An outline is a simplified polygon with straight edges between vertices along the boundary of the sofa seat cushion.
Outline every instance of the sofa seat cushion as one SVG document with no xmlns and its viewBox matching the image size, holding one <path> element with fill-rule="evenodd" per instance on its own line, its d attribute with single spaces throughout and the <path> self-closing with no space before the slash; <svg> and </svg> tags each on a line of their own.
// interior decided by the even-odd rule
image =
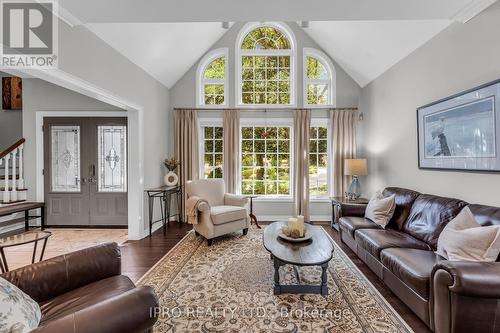
<svg viewBox="0 0 500 333">
<path fill-rule="evenodd" d="M 431 250 L 430 246 L 423 242 L 416 239 L 409 235 L 402 232 L 390 229 L 381 230 L 375 229 L 360 229 L 355 232 L 355 238 L 359 246 L 369 253 L 378 260 L 380 261 L 380 253 L 383 249 L 390 248 L 410 248 L 426 250 Z"/>
<path fill-rule="evenodd" d="M 339 225 L 342 230 L 350 234 L 352 238 L 354 238 L 354 234 L 356 230 L 361 229 L 380 229 L 382 228 L 370 220 L 366 218 L 362 217 L 344 216 L 339 219 Z"/>
<path fill-rule="evenodd" d="M 434 265 L 438 263 L 443 258 L 431 251 L 415 249 L 399 248 L 391 248 L 382 250 L 380 255 L 381 261 L 384 266 L 420 296 L 425 299 L 429 299 L 430 278 Z"/>
<path fill-rule="evenodd" d="M 212 221 L 214 225 L 218 225 L 243 219 L 245 219 L 247 215 L 247 211 L 245 207 L 231 206 L 216 206 L 211 208 L 211 213 L 210 211 Z"/>
<path fill-rule="evenodd" d="M 50 300 L 40 304 L 42 314 L 41 325 L 48 322 L 89 307 L 107 300 L 135 288 L 134 284 L 128 277 L 121 275 L 117 275 L 84 286 L 65 293 Z"/>
</svg>

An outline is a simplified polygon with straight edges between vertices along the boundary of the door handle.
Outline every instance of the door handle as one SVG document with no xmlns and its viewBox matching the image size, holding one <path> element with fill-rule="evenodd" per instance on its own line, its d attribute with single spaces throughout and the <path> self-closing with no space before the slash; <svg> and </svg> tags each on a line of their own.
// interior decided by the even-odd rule
<svg viewBox="0 0 500 333">
<path fill-rule="evenodd" d="M 82 185 L 86 183 L 87 179 L 86 178 L 82 178 L 80 179 L 76 177 L 75 178 L 75 184 L 78 185 L 78 183 L 81 183 Z"/>
</svg>

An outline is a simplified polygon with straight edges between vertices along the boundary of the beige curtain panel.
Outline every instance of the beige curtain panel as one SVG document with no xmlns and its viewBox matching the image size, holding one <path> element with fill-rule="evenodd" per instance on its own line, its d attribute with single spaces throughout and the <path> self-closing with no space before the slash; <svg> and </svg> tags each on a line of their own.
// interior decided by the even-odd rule
<svg viewBox="0 0 500 333">
<path fill-rule="evenodd" d="M 239 176 L 238 178 L 240 159 L 240 110 L 228 109 L 223 111 L 223 153 L 224 155 L 223 176 L 225 183 L 227 193 L 238 193 L 239 187 Z"/>
<path fill-rule="evenodd" d="M 303 215 L 306 221 L 310 221 L 309 208 L 309 141 L 310 133 L 311 111 L 304 109 L 297 110 L 294 110 L 294 153 L 295 157 L 294 162 L 294 186 L 293 190 L 294 204 L 294 211 L 295 215 Z"/>
<path fill-rule="evenodd" d="M 180 161 L 180 165 L 178 169 L 180 184 L 185 185 L 187 180 L 197 180 L 199 176 L 198 126 L 197 110 L 189 110 L 181 109 L 174 111 L 174 122 L 175 126 L 174 131 L 175 158 Z"/>
<path fill-rule="evenodd" d="M 358 111 L 355 109 L 334 109 L 330 111 L 330 130 L 332 143 L 330 146 L 333 165 L 332 175 L 333 183 L 332 196 L 343 196 L 349 185 L 350 176 L 344 176 L 344 159 L 356 158 L 356 129 L 358 117 Z"/>
</svg>

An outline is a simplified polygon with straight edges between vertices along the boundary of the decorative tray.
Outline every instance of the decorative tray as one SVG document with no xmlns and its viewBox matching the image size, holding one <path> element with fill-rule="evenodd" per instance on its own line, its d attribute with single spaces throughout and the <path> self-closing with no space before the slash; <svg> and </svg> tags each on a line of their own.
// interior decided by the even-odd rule
<svg viewBox="0 0 500 333">
<path fill-rule="evenodd" d="M 281 229 L 278 232 L 278 236 L 283 239 L 287 241 L 296 243 L 301 242 L 303 242 L 311 239 L 312 237 L 312 233 L 309 229 L 308 225 L 304 225 L 304 237 L 299 238 L 295 238 L 285 235 Z"/>
</svg>

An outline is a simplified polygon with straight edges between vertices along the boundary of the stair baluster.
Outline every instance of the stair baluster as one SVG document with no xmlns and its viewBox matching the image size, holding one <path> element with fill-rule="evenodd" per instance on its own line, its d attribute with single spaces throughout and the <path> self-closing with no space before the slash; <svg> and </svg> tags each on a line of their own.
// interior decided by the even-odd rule
<svg viewBox="0 0 500 333">
<path fill-rule="evenodd" d="M 17 184 L 17 179 L 16 175 L 17 171 L 17 165 L 16 167 L 17 161 L 17 148 L 11 152 L 12 160 L 12 188 L 10 191 L 10 201 L 18 201 Z"/>
<path fill-rule="evenodd" d="M 23 188 L 23 190 L 25 186 L 24 183 L 24 179 L 23 160 L 23 156 L 24 144 L 21 144 L 19 148 L 19 171 L 18 188 Z"/>
<path fill-rule="evenodd" d="M 5 178 L 4 183 L 3 202 L 4 203 L 9 203 L 10 201 L 10 192 L 8 191 L 10 183 L 9 174 L 9 167 L 10 153 L 3 158 L 4 162 L 4 167 L 5 173 L 4 171 Z"/>
</svg>

